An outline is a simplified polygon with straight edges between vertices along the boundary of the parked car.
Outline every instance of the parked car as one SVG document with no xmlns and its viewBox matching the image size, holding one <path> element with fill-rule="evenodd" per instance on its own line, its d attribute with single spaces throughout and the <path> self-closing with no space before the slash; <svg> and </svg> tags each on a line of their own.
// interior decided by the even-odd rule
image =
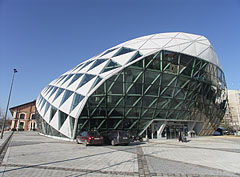
<svg viewBox="0 0 240 177">
<path fill-rule="evenodd" d="M 214 136 L 221 136 L 222 134 L 220 132 L 216 131 L 215 132 L 213 135 Z"/>
<path fill-rule="evenodd" d="M 98 133 L 100 132 L 96 131 L 84 131 L 80 133 L 81 134 L 76 137 L 76 142 L 79 143 L 77 144 L 82 143 L 87 146 L 88 145 L 102 145 L 104 141 L 103 138 L 103 136 Z"/>
<path fill-rule="evenodd" d="M 113 130 L 111 131 L 101 132 L 101 136 L 102 134 L 104 138 L 104 143 L 106 144 L 110 144 L 114 146 L 115 145 L 123 144 L 124 145 L 128 145 L 130 142 L 131 141 L 129 133 L 126 131 Z"/>
</svg>

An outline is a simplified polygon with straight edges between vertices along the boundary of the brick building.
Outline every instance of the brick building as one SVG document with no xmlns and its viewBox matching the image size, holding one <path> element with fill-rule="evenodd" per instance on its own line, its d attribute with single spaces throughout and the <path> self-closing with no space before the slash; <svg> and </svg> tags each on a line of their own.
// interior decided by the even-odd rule
<svg viewBox="0 0 240 177">
<path fill-rule="evenodd" d="M 31 102 L 30 102 L 20 105 L 10 108 L 10 111 L 12 115 L 12 122 L 11 127 L 12 129 L 28 131 L 29 130 L 36 130 L 37 126 L 37 124 L 35 119 L 35 115 L 36 105 L 35 107 L 36 100 L 35 100 Z"/>
</svg>

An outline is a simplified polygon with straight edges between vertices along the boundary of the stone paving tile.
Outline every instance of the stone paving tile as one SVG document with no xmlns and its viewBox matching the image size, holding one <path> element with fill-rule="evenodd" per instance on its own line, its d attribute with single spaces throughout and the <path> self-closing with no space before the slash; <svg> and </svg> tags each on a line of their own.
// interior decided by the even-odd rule
<svg viewBox="0 0 240 177">
<path fill-rule="evenodd" d="M 195 165 L 178 162 L 165 159 L 158 158 L 149 156 L 145 156 L 147 160 L 150 172 L 154 174 L 155 173 L 164 175 L 167 174 L 171 174 L 177 176 L 182 176 L 180 175 L 189 176 L 199 176 L 197 175 L 204 176 L 211 176 L 209 175 L 226 177 L 228 176 L 235 177 L 233 176 L 237 177 L 237 175 L 235 175 L 232 173 L 209 168 Z"/>
</svg>

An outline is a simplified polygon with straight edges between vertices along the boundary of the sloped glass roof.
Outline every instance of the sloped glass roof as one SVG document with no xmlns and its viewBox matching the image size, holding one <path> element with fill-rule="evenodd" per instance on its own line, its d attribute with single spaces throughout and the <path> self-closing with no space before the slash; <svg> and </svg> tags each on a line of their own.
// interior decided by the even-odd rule
<svg viewBox="0 0 240 177">
<path fill-rule="evenodd" d="M 50 93 L 48 98 L 50 98 L 55 92 L 58 88 L 57 87 L 53 87 L 52 91 L 50 92 L 52 93 Z"/>
<path fill-rule="evenodd" d="M 85 96 L 83 96 L 79 94 L 75 93 L 73 99 L 72 105 L 70 111 L 70 112 L 81 102 L 84 97 Z"/>
<path fill-rule="evenodd" d="M 107 51 L 103 53 L 100 57 L 105 55 L 117 49 L 118 48 L 114 48 L 114 49 L 107 50 Z"/>
<path fill-rule="evenodd" d="M 62 83 L 61 85 L 62 85 L 67 81 L 73 76 L 73 74 L 69 74 L 66 78 Z"/>
<path fill-rule="evenodd" d="M 120 65 L 117 63 L 111 60 L 109 62 L 102 71 L 101 73 L 103 73 L 117 68 L 121 66 L 122 65 Z"/>
<path fill-rule="evenodd" d="M 141 57 L 143 55 L 139 52 L 138 52 L 132 57 L 134 58 L 132 58 L 127 62 L 129 63 Z"/>
<path fill-rule="evenodd" d="M 114 57 L 122 55 L 130 52 L 135 51 L 135 50 L 130 48 L 122 47 L 114 56 Z"/>
<path fill-rule="evenodd" d="M 61 88 L 59 88 L 53 100 L 54 102 L 60 94 L 65 90 Z"/>
<path fill-rule="evenodd" d="M 79 88 L 95 77 L 95 75 L 87 74 L 85 74 L 83 78 L 78 87 Z"/>
<path fill-rule="evenodd" d="M 92 66 L 88 69 L 88 71 L 94 68 L 107 60 L 108 59 L 98 59 L 97 61 L 96 59 Z"/>
<path fill-rule="evenodd" d="M 68 86 L 69 86 L 81 77 L 83 74 L 79 73 L 81 74 L 75 74 L 71 81 L 70 82 Z"/>
<path fill-rule="evenodd" d="M 60 104 L 60 107 L 73 93 L 73 92 L 68 90 L 65 90 L 65 92 Z"/>
</svg>

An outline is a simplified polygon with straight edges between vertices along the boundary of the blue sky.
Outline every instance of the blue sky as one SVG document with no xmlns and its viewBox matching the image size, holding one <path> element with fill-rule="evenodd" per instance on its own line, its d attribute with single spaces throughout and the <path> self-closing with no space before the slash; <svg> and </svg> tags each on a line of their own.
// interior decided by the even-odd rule
<svg viewBox="0 0 240 177">
<path fill-rule="evenodd" d="M 63 73 L 85 60 L 105 50 L 122 42 L 138 37 L 150 34 L 166 32 L 186 32 L 196 34 L 203 35 L 209 39 L 218 55 L 221 64 L 227 81 L 228 89 L 240 89 L 240 59 L 239 55 L 240 45 L 239 43 L 240 39 L 240 0 L 201 0 L 197 1 L 189 0 L 124 0 L 119 1 L 105 0 L 90 0 L 86 1 L 76 0 L 0 0 L 0 110 L 5 111 L 10 87 L 13 70 L 15 67 L 19 72 L 15 74 L 15 79 L 10 103 L 10 107 L 25 103 L 34 100 L 45 86 Z"/>
</svg>

